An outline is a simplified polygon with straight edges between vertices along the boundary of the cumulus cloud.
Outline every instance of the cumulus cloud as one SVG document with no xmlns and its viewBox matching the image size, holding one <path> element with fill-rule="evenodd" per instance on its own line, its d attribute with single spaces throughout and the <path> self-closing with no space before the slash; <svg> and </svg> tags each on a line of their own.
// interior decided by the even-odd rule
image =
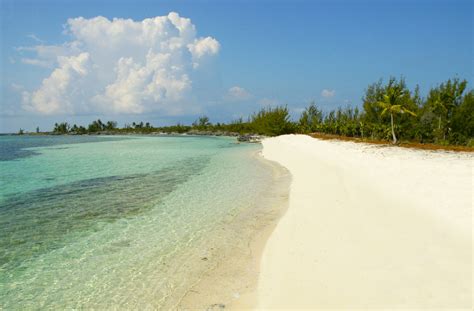
<svg viewBox="0 0 474 311">
<path fill-rule="evenodd" d="M 26 54 L 31 53 L 35 55 L 35 57 L 26 57 L 23 59 L 28 59 L 33 61 L 27 61 L 22 63 L 37 65 L 37 62 L 41 62 L 49 64 L 51 67 L 57 64 L 59 56 L 71 56 L 80 54 L 82 52 L 79 48 L 79 42 L 75 41 L 71 42 L 67 42 L 61 45 L 47 45 L 41 44 L 34 46 L 21 47 L 17 47 L 16 50 L 22 55 Z"/>
<path fill-rule="evenodd" d="M 238 101 L 250 99 L 252 96 L 250 93 L 243 88 L 238 86 L 234 86 L 228 89 L 227 97 L 228 99 Z"/>
<path fill-rule="evenodd" d="M 196 39 L 192 44 L 188 44 L 188 47 L 193 57 L 193 67 L 196 68 L 199 66 L 199 59 L 206 56 L 206 55 L 210 55 L 217 54 L 220 48 L 219 42 L 213 38 L 208 37 L 201 39 Z"/>
<path fill-rule="evenodd" d="M 31 94 L 27 92 L 23 92 L 24 108 L 27 110 L 37 112 L 44 114 L 63 113 L 72 113 L 74 110 L 74 99 L 78 86 L 73 84 L 75 80 L 87 75 L 88 71 L 89 53 L 82 53 L 77 56 L 67 57 L 60 57 L 58 61 L 60 64 L 49 77 L 43 80 L 42 85 L 39 89 Z"/>
<path fill-rule="evenodd" d="M 192 86 L 199 77 L 200 67 L 206 65 L 219 51 L 220 43 L 212 37 L 197 37 L 196 29 L 190 19 L 181 17 L 173 12 L 165 16 L 160 16 L 139 21 L 117 18 L 111 20 L 100 16 L 88 19 L 81 17 L 69 19 L 65 27 L 65 33 L 71 37 L 70 41 L 60 45 L 39 45 L 32 47 L 21 47 L 17 49 L 20 53 L 35 53 L 35 58 L 22 58 L 23 63 L 40 66 L 50 64 L 55 67 L 51 74 L 43 80 L 38 89 L 23 92 L 23 107 L 27 110 L 44 114 L 69 114 L 89 112 L 120 113 L 142 113 L 150 111 L 158 111 L 171 114 L 181 111 L 190 102 Z"/>
<path fill-rule="evenodd" d="M 334 96 L 335 94 L 335 90 L 323 89 L 321 93 L 321 96 L 326 98 L 330 98 Z"/>
</svg>

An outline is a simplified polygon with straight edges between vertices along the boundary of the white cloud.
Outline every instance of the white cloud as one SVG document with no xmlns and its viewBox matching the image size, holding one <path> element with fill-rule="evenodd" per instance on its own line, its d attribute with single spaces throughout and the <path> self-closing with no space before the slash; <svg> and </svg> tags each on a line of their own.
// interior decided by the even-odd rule
<svg viewBox="0 0 474 311">
<path fill-rule="evenodd" d="M 207 38 L 200 39 L 196 39 L 193 44 L 189 44 L 188 47 L 195 58 L 200 58 L 208 54 L 215 54 L 219 51 L 220 47 L 220 45 L 218 41 L 213 38 L 209 37 L 205 37 Z"/>
<path fill-rule="evenodd" d="M 43 45 L 16 48 L 21 53 L 35 53 L 35 58 L 22 58 L 23 63 L 42 66 L 49 64 L 56 66 L 50 76 L 45 78 L 38 89 L 23 94 L 23 107 L 28 110 L 44 114 L 78 113 L 91 112 L 118 113 L 142 113 L 150 111 L 158 111 L 168 114 L 175 114 L 185 110 L 192 102 L 192 86 L 199 81 L 199 73 L 219 51 L 220 45 L 216 39 L 209 37 L 197 37 L 195 28 L 190 19 L 181 17 L 173 12 L 165 16 L 160 16 L 139 21 L 117 18 L 111 20 L 100 16 L 88 19 L 81 17 L 69 19 L 65 27 L 65 33 L 71 36 L 71 41 L 58 45 Z"/>
<path fill-rule="evenodd" d="M 50 62 L 46 60 L 37 59 L 33 58 L 21 58 L 21 62 L 25 64 L 48 68 L 54 65 Z"/>
<path fill-rule="evenodd" d="M 27 37 L 39 43 L 44 43 L 44 41 L 39 38 L 34 34 L 31 34 L 27 35 Z"/>
<path fill-rule="evenodd" d="M 280 103 L 275 99 L 267 98 L 263 98 L 258 101 L 259 106 L 260 105 L 265 106 L 276 106 Z"/>
<path fill-rule="evenodd" d="M 252 96 L 250 93 L 243 88 L 238 86 L 234 86 L 228 89 L 227 98 L 230 100 L 238 101 L 250 99 Z"/>
<path fill-rule="evenodd" d="M 321 93 L 321 97 L 322 96 L 326 98 L 330 98 L 334 96 L 335 96 L 335 90 L 323 89 Z"/>
<path fill-rule="evenodd" d="M 56 64 L 59 56 L 70 56 L 77 55 L 81 53 L 79 46 L 80 43 L 76 41 L 68 42 L 61 45 L 48 45 L 40 44 L 40 45 L 24 47 L 25 46 L 17 47 L 16 49 L 19 53 L 23 55 L 27 53 L 35 54 L 35 58 L 29 58 L 31 59 L 35 59 L 49 63 L 52 65 Z"/>
<path fill-rule="evenodd" d="M 37 112 L 44 114 L 65 113 L 72 113 L 74 110 L 74 96 L 79 86 L 75 84 L 75 80 L 79 79 L 87 75 L 88 71 L 87 67 L 90 58 L 88 53 L 82 53 L 77 56 L 65 57 L 60 57 L 58 61 L 61 65 L 54 70 L 50 77 L 43 80 L 42 85 L 38 90 L 32 93 L 23 92 L 23 102 L 25 110 Z"/>
<path fill-rule="evenodd" d="M 20 84 L 15 83 L 11 83 L 10 86 L 11 89 L 16 92 L 20 92 L 24 90 L 24 86 Z"/>
</svg>

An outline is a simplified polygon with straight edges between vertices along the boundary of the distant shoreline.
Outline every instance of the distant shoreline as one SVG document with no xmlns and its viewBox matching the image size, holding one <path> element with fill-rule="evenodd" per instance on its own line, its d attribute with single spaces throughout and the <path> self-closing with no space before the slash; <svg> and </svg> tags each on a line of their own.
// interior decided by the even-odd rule
<svg viewBox="0 0 474 311">
<path fill-rule="evenodd" d="M 117 135 L 124 136 L 138 135 L 143 136 L 171 136 L 169 135 L 178 136 L 219 136 L 236 137 L 242 135 L 238 133 L 216 132 L 187 132 L 183 133 L 173 132 L 110 132 L 102 131 L 104 132 L 87 133 L 83 134 L 61 133 L 46 132 L 34 133 L 25 133 L 21 134 L 17 133 L 0 133 L 0 136 L 119 136 Z"/>
<path fill-rule="evenodd" d="M 378 145 L 391 147 L 395 146 L 412 149 L 440 151 L 465 152 L 474 153 L 474 147 L 459 145 L 443 145 L 428 143 L 421 143 L 409 141 L 400 141 L 398 144 L 394 145 L 387 141 L 367 138 L 363 139 L 358 137 L 351 137 L 339 135 L 334 135 L 322 133 L 311 133 L 307 134 L 302 134 L 315 138 L 325 140 L 331 140 L 348 141 L 356 143 L 362 143 Z M 59 134 L 51 132 L 29 133 L 20 134 L 16 133 L 0 133 L 0 136 L 190 136 L 197 137 L 201 136 L 220 137 L 234 137 L 254 135 L 255 134 L 243 134 L 232 132 L 193 131 L 184 133 L 172 132 L 151 132 L 147 133 L 139 132 L 128 132 L 124 133 L 120 132 L 102 132 L 83 134 Z M 266 136 L 256 135 L 265 138 Z"/>
</svg>

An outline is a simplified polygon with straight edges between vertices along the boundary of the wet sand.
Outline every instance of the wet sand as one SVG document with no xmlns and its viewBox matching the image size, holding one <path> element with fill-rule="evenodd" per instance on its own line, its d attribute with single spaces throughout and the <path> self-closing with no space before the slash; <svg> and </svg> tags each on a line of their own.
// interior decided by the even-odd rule
<svg viewBox="0 0 474 311">
<path fill-rule="evenodd" d="M 222 234 L 230 244 L 224 245 L 220 244 L 214 255 L 203 258 L 207 263 L 209 267 L 203 274 L 198 282 L 191 287 L 175 308 L 182 310 L 215 310 L 230 309 L 234 310 L 251 309 L 255 307 L 257 302 L 257 284 L 259 275 L 262 252 L 269 237 L 288 206 L 288 196 L 291 176 L 287 170 L 275 162 L 263 159 L 260 153 L 255 155 L 256 160 L 269 167 L 273 174 L 273 181 L 253 208 L 247 209 L 232 220 L 216 234 Z"/>
</svg>

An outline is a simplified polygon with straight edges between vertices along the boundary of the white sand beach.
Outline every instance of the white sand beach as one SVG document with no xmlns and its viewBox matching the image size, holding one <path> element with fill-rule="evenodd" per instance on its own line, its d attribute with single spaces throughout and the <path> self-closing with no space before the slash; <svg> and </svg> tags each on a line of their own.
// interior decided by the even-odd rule
<svg viewBox="0 0 474 311">
<path fill-rule="evenodd" d="M 286 135 L 264 140 L 262 155 L 267 159 L 275 161 L 288 169 L 292 176 L 288 210 L 276 227 L 263 250 L 257 294 L 257 309 L 388 309 L 397 308 L 420 309 L 472 309 L 472 237 L 473 155 L 465 153 L 437 152 L 334 141 L 324 141 L 301 135 Z"/>
</svg>

